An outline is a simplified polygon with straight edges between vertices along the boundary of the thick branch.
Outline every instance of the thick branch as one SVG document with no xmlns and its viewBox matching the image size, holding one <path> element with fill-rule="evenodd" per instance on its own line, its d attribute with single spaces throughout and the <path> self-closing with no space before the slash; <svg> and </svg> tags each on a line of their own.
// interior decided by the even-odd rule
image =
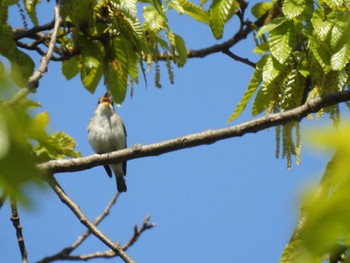
<svg viewBox="0 0 350 263">
<path fill-rule="evenodd" d="M 19 247 L 22 259 L 22 263 L 27 263 L 28 261 L 28 257 L 26 248 L 24 240 L 22 231 L 22 227 L 20 224 L 20 219 L 18 213 L 16 200 L 11 195 L 10 199 L 11 211 L 12 211 L 11 220 L 16 231 L 17 240 Z"/>
<path fill-rule="evenodd" d="M 99 239 L 106 245 L 110 248 L 127 263 L 132 263 L 134 262 L 124 251 L 118 244 L 116 244 L 111 240 L 94 225 L 85 215 L 80 209 L 78 205 L 72 201 L 69 197 L 60 186 L 53 176 L 47 180 L 51 187 L 58 196 L 63 203 L 67 205 L 80 221 L 84 225 L 88 228 L 91 233 Z"/>
<path fill-rule="evenodd" d="M 69 172 L 79 171 L 89 169 L 96 166 L 109 163 L 115 163 L 148 156 L 157 156 L 161 154 L 206 144 L 210 144 L 220 140 L 242 136 L 248 133 L 254 133 L 272 127 L 294 121 L 299 121 L 311 113 L 314 113 L 325 107 L 333 105 L 350 100 L 350 91 L 344 91 L 315 98 L 296 108 L 285 112 L 268 115 L 260 118 L 230 127 L 214 130 L 210 130 L 173 139 L 148 145 L 134 145 L 133 147 L 101 155 L 96 154 L 85 157 L 66 160 L 56 160 L 43 163 L 38 165 L 38 167 L 50 173 Z"/>
</svg>

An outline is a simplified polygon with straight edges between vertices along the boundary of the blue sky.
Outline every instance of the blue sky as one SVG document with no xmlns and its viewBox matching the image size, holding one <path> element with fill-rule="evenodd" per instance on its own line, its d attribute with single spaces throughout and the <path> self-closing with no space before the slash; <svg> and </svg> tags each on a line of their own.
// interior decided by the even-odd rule
<svg viewBox="0 0 350 263">
<path fill-rule="evenodd" d="M 128 162 L 127 184 L 128 192 L 121 195 L 116 205 L 100 227 L 113 240 L 121 240 L 122 245 L 130 238 L 135 224 L 139 225 L 148 213 L 157 226 L 143 234 L 140 239 L 127 253 L 138 262 L 277 262 L 293 231 L 298 215 L 299 197 L 302 189 L 318 180 L 326 164 L 328 155 L 316 152 L 305 146 L 302 153 L 302 164 L 298 166 L 294 163 L 291 171 L 287 171 L 285 160 L 275 160 L 275 132 L 271 130 L 222 141 L 212 144 L 170 153 L 164 155 L 133 160 Z M 249 104 L 244 114 L 233 123 L 225 123 L 243 94 L 252 73 L 251 68 L 218 53 L 202 59 L 190 59 L 183 69 L 175 69 L 175 85 L 170 85 L 164 66 L 161 75 L 163 89 L 153 87 L 154 71 L 147 75 L 148 87 L 142 82 L 134 87 L 134 97 L 128 96 L 118 111 L 125 123 L 128 134 L 128 145 L 139 144 L 149 144 L 209 129 L 222 128 L 252 119 Z M 50 113 L 50 132 L 63 131 L 75 138 L 78 144 L 77 149 L 85 156 L 94 153 L 87 142 L 87 126 L 95 108 L 98 97 L 104 94 L 105 88 L 101 83 L 93 96 L 83 88 L 78 77 L 67 82 L 60 72 L 60 64 L 51 61 L 48 71 L 40 82 L 38 92 L 31 97 L 42 103 L 42 110 Z M 42 190 L 31 188 L 27 191 L 34 198 L 35 206 L 30 209 L 24 208 L 20 210 L 21 222 L 30 262 L 34 262 L 71 244 L 85 229 L 49 188 Z M 116 190 L 115 180 L 109 178 L 101 166 L 81 172 L 59 174 L 55 176 L 67 193 L 92 220 L 99 215 Z M 222 42 L 214 40 L 208 27 L 193 21 L 186 17 L 172 13 L 169 18 L 173 31 L 185 39 L 188 48 L 196 49 Z M 19 262 L 20 256 L 14 230 L 10 221 L 10 210 L 7 203 L 0 211 L 0 261 L 5 262 Z M 255 62 L 258 57 L 251 52 L 255 45 L 251 36 L 230 50 Z M 82 254 L 106 250 L 105 246 L 91 236 L 76 252 Z M 224 41 L 235 32 L 236 18 L 225 29 Z M 45 12 L 46 22 L 51 20 L 52 7 L 44 2 L 41 13 Z M 302 127 L 311 126 L 314 122 L 303 121 Z M 102 259 L 93 262 L 108 262 Z"/>
</svg>

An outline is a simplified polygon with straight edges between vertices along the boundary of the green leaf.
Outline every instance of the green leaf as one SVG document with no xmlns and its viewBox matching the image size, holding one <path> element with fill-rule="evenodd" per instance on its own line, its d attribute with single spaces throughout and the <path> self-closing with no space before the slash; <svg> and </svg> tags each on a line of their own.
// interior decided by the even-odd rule
<svg viewBox="0 0 350 263">
<path fill-rule="evenodd" d="M 209 23 L 209 14 L 202 7 L 195 4 L 189 1 L 185 0 L 176 0 L 171 2 L 169 6 L 171 8 L 177 9 L 176 10 L 180 13 L 184 13 L 196 20 L 207 24 Z"/>
<path fill-rule="evenodd" d="M 243 111 L 247 105 L 250 100 L 262 81 L 262 69 L 264 66 L 266 62 L 269 55 L 266 55 L 261 58 L 258 62 L 256 68 L 250 81 L 248 87 L 243 96 L 241 100 L 236 107 L 235 111 L 233 112 L 227 121 L 227 123 L 232 121 L 238 117 Z"/>
<path fill-rule="evenodd" d="M 334 23 L 334 16 L 333 16 L 329 14 L 327 17 L 327 19 L 324 19 L 325 17 L 324 11 L 320 9 L 316 9 L 313 13 L 313 17 L 311 18 L 311 22 L 318 37 L 321 41 L 325 41 Z"/>
<path fill-rule="evenodd" d="M 317 60 L 325 72 L 326 73 L 328 73 L 331 69 L 331 62 L 330 64 L 331 57 L 326 48 L 325 47 L 320 45 L 317 40 L 309 36 L 310 46 L 310 48 L 314 55 Z"/>
<path fill-rule="evenodd" d="M 282 17 L 278 17 L 270 21 L 270 23 L 266 25 L 259 29 L 259 30 L 256 36 L 257 38 L 270 31 L 276 28 L 282 24 L 282 23 L 286 22 L 286 19 Z"/>
<path fill-rule="evenodd" d="M 332 8 L 340 7 L 344 4 L 344 0 L 322 0 L 326 3 L 327 3 L 328 6 Z"/>
<path fill-rule="evenodd" d="M 38 25 L 38 21 L 36 11 L 36 4 L 37 4 L 39 0 L 24 0 L 24 2 L 25 8 L 31 20 L 34 25 Z"/>
<path fill-rule="evenodd" d="M 282 64 L 284 63 L 289 56 L 295 43 L 296 38 L 295 36 L 294 27 L 294 23 L 291 21 L 286 21 L 270 31 L 269 34 L 269 38 L 270 50 L 274 57 Z"/>
<path fill-rule="evenodd" d="M 181 67 L 186 63 L 187 59 L 187 50 L 183 38 L 178 35 L 174 33 L 175 42 L 175 46 L 178 53 L 178 56 L 176 60 L 178 64 L 179 67 Z"/>
<path fill-rule="evenodd" d="M 41 140 L 39 144 L 34 148 L 34 152 L 39 162 L 45 162 L 51 160 L 62 159 L 66 157 L 72 157 L 76 158 L 81 156 L 80 152 L 75 151 L 76 143 L 73 138 L 69 136 L 63 132 L 57 132 L 49 136 L 46 136 L 45 139 Z"/>
<path fill-rule="evenodd" d="M 340 70 L 344 68 L 349 61 L 350 57 L 350 42 L 348 42 L 338 50 L 337 50 L 335 54 L 332 55 L 331 60 L 332 68 L 335 70 Z"/>
<path fill-rule="evenodd" d="M 46 132 L 46 126 L 48 125 L 49 121 L 49 116 L 48 112 L 42 112 L 38 114 L 37 114 L 35 118 L 33 119 L 31 124 L 30 127 L 28 135 L 29 137 L 37 141 L 41 141 L 46 139 L 45 138 L 49 135 Z"/>
<path fill-rule="evenodd" d="M 19 50 L 17 50 L 14 55 L 10 58 L 11 68 L 11 76 L 14 82 L 20 87 L 24 87 L 27 85 L 29 77 L 33 74 L 35 65 L 30 56 L 29 56 L 25 53 Z"/>
<path fill-rule="evenodd" d="M 16 51 L 16 45 L 13 39 L 13 36 L 12 29 L 9 25 L 5 24 L 4 25 L 0 25 L 0 54 L 8 58 L 14 55 Z"/>
<path fill-rule="evenodd" d="M 82 67 L 80 72 L 81 74 L 81 80 L 84 86 L 90 93 L 94 93 L 98 84 L 100 81 L 103 74 L 102 66 L 100 62 L 96 57 L 90 56 L 84 56 L 82 59 Z"/>
<path fill-rule="evenodd" d="M 118 63 L 113 61 L 107 69 L 107 73 L 105 75 L 105 82 L 108 89 L 113 98 L 113 99 L 117 104 L 121 104 L 124 99 L 125 99 L 126 93 L 127 80 L 126 76 L 122 74 L 120 70 L 119 65 L 115 65 Z"/>
<path fill-rule="evenodd" d="M 91 41 L 83 36 L 79 36 L 79 44 L 81 48 L 80 62 L 79 65 L 73 66 L 76 71 L 75 67 L 80 66 L 81 80 L 84 86 L 89 92 L 94 93 L 103 73 L 103 67 L 101 63 L 103 56 L 102 47 L 99 43 Z"/>
<path fill-rule="evenodd" d="M 331 31 L 331 35 L 330 44 L 332 48 L 336 48 L 336 46 L 340 43 L 338 42 L 342 39 L 343 35 L 348 34 L 349 27 L 350 15 L 347 11 L 347 13 L 338 13 L 337 11 L 336 16 L 336 17 L 334 20 L 333 26 Z M 333 13 L 332 11 L 331 15 Z"/>
<path fill-rule="evenodd" d="M 167 22 L 165 18 L 161 15 L 159 13 L 153 6 L 146 6 L 145 5 L 143 14 L 144 20 L 144 25 L 145 29 L 149 29 L 150 30 L 156 34 L 158 34 L 159 31 L 165 29 L 167 26 Z"/>
<path fill-rule="evenodd" d="M 256 46 L 254 50 L 252 51 L 257 54 L 262 54 L 268 51 L 269 51 L 269 44 L 268 42 L 264 42 L 260 44 L 261 45 Z"/>
<path fill-rule="evenodd" d="M 283 3 L 282 9 L 284 14 L 287 18 L 292 19 L 298 16 L 304 11 L 305 5 L 305 0 L 285 0 Z"/>
<path fill-rule="evenodd" d="M 259 114 L 268 108 L 273 97 L 273 93 L 268 91 L 268 89 L 266 86 L 262 85 L 260 89 L 258 91 L 253 104 L 252 109 L 252 116 L 255 116 Z"/>
<path fill-rule="evenodd" d="M 258 19 L 264 15 L 273 7 L 273 3 L 271 2 L 261 2 L 256 4 L 252 7 L 251 12 L 254 17 Z"/>
<path fill-rule="evenodd" d="M 277 76 L 279 76 L 282 66 L 276 59 L 271 56 L 269 56 L 266 61 L 265 65 L 264 66 L 262 75 L 264 83 L 267 84 L 271 83 Z"/>
<path fill-rule="evenodd" d="M 71 57 L 71 58 L 62 62 L 62 73 L 67 80 L 69 80 L 75 77 L 79 72 L 79 65 L 78 61 L 76 57 Z"/>
<path fill-rule="evenodd" d="M 222 38 L 225 23 L 233 16 L 239 7 L 239 3 L 235 0 L 213 0 L 212 4 L 209 10 L 210 19 L 209 20 L 209 24 L 211 28 L 213 34 L 216 39 L 218 39 Z"/>
</svg>

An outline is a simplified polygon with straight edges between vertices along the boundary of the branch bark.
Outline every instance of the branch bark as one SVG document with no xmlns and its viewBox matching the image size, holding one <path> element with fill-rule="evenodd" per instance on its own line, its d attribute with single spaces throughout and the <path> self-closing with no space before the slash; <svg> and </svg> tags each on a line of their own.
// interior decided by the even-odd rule
<svg viewBox="0 0 350 263">
<path fill-rule="evenodd" d="M 11 214 L 11 220 L 16 231 L 17 240 L 19 247 L 21 255 L 22 261 L 22 263 L 28 263 L 28 256 L 25 244 L 22 230 L 22 226 L 20 224 L 20 219 L 18 214 L 17 203 L 14 197 L 12 196 L 10 196 L 10 203 L 12 216 Z"/>
<path fill-rule="evenodd" d="M 106 245 L 110 248 L 127 263 L 135 263 L 125 252 L 118 244 L 116 244 L 111 240 L 92 223 L 81 210 L 77 204 L 73 202 L 60 186 L 53 176 L 48 178 L 48 182 L 51 187 L 58 196 L 62 202 L 68 206 L 70 210 L 74 213 L 81 223 L 87 227 L 91 233 L 99 239 Z"/>
<path fill-rule="evenodd" d="M 116 163 L 138 158 L 150 156 L 155 156 L 174 151 L 198 146 L 206 144 L 211 144 L 217 141 L 236 137 L 240 137 L 248 133 L 255 133 L 262 130 L 287 123 L 293 121 L 300 121 L 309 114 L 317 112 L 322 108 L 350 100 L 350 91 L 343 91 L 318 97 L 311 100 L 301 106 L 285 112 L 268 115 L 251 121 L 225 128 L 214 130 L 209 130 L 169 140 L 148 145 L 135 145 L 129 148 L 101 155 L 95 154 L 85 157 L 77 158 L 66 160 L 55 160 L 44 163 L 38 165 L 39 168 L 49 173 L 72 172 L 84 170 L 104 164 Z"/>
</svg>

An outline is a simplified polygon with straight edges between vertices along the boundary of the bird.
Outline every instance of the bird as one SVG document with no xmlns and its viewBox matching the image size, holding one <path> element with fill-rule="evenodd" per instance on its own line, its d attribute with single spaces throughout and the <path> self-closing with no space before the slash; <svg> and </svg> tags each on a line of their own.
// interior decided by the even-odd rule
<svg viewBox="0 0 350 263">
<path fill-rule="evenodd" d="M 127 146 L 126 140 L 127 134 L 124 124 L 120 116 L 116 112 L 114 108 L 112 99 L 106 91 L 106 94 L 99 98 L 97 106 L 93 116 L 90 120 L 88 127 L 88 141 L 95 153 L 102 154 L 126 148 Z M 103 165 L 109 177 L 112 177 L 112 169 L 116 178 L 118 192 L 126 192 L 127 188 L 124 177 L 126 174 L 127 167 L 126 162 L 117 164 Z"/>
</svg>

